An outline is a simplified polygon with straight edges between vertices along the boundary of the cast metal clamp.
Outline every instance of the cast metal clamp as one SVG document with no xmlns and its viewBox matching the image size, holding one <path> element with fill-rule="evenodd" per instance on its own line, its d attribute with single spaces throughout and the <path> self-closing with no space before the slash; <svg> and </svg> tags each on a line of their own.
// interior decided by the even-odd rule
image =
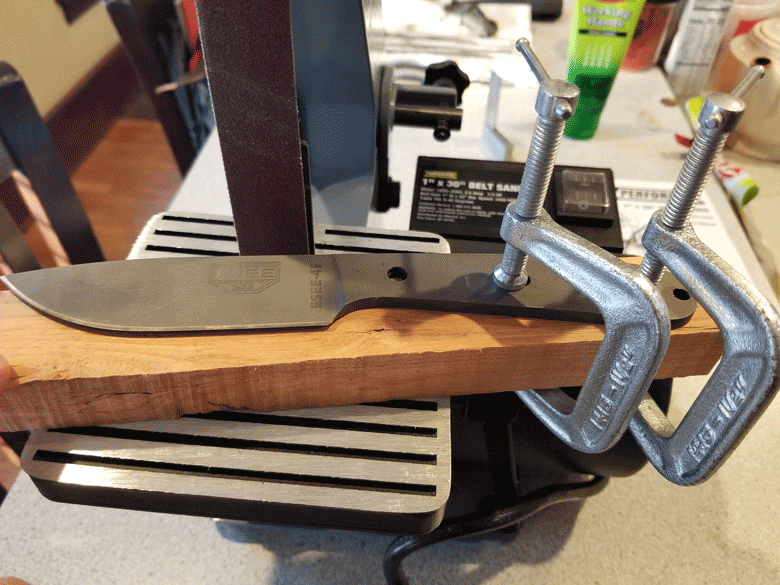
<svg viewBox="0 0 780 585">
<path fill-rule="evenodd" d="M 670 331 L 668 311 L 659 293 L 649 280 L 632 267 L 555 223 L 542 208 L 552 173 L 565 122 L 573 113 L 580 92 L 573 83 L 550 79 L 525 39 L 520 39 L 516 47 L 525 57 L 540 82 L 536 103 L 538 117 L 517 201 L 506 209 L 500 233 L 507 243 L 502 262 L 494 271 L 494 282 L 503 289 L 516 290 L 529 283 L 524 271 L 527 254 L 536 259 L 591 299 L 602 313 L 605 324 L 605 336 L 576 402 L 559 390 L 519 391 L 519 397 L 558 437 L 571 446 L 583 452 L 601 452 L 613 445 L 624 432 L 654 377 L 668 346 Z"/>
<path fill-rule="evenodd" d="M 639 270 L 653 281 L 658 283 L 665 265 L 712 317 L 721 331 L 724 349 L 721 361 L 676 430 L 649 395 L 644 398 L 630 425 L 631 432 L 652 463 L 664 477 L 680 485 L 691 485 L 704 481 L 723 463 L 765 408 L 780 386 L 780 317 L 768 300 L 750 283 L 698 239 L 688 220 L 729 132 L 735 127 L 746 107 L 741 98 L 754 82 L 763 75 L 763 67 L 754 67 L 743 82 L 731 94 L 715 93 L 708 97 L 699 116 L 700 126 L 666 207 L 653 215 L 642 240 L 647 253 Z"/>
</svg>

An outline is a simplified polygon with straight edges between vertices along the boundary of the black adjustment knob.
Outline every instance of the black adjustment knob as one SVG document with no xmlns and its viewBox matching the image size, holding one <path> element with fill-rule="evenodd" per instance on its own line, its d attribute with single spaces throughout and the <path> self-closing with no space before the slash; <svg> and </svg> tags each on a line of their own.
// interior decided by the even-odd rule
<svg viewBox="0 0 780 585">
<path fill-rule="evenodd" d="M 454 61 L 450 60 L 443 62 L 432 64 L 427 67 L 424 81 L 424 85 L 428 85 L 442 87 L 450 87 L 456 90 L 458 106 L 462 101 L 462 97 L 463 93 L 470 83 L 470 79 L 466 73 L 462 71 Z"/>
</svg>

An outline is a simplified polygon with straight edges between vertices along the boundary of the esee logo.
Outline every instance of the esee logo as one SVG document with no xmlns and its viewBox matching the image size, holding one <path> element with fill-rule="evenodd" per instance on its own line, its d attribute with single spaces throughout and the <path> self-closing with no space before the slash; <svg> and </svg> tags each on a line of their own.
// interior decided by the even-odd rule
<svg viewBox="0 0 780 585">
<path fill-rule="evenodd" d="M 279 281 L 281 262 L 260 262 L 242 261 L 240 262 L 232 262 L 212 263 L 210 271 L 209 282 L 224 292 L 235 294 L 241 294 L 258 293 L 268 288 Z"/>
</svg>

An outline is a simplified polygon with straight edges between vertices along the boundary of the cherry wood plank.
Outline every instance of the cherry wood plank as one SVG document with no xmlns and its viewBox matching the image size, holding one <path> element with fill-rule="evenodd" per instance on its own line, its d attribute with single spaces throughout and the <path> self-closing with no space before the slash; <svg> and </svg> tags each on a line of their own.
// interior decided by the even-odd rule
<svg viewBox="0 0 780 585">
<path fill-rule="evenodd" d="M 0 393 L 0 431 L 180 417 L 185 414 L 227 409 L 271 411 L 409 398 L 581 385 L 603 336 L 603 327 L 597 325 L 503 317 L 375 308 L 348 314 L 326 329 L 156 336 L 106 334 L 72 327 L 43 316 L 6 291 L 0 293 L 0 351 L 13 367 L 11 386 Z M 704 374 L 709 372 L 721 354 L 720 334 L 708 315 L 699 309 L 687 326 L 674 330 L 669 350 L 657 377 L 664 378 Z"/>
</svg>

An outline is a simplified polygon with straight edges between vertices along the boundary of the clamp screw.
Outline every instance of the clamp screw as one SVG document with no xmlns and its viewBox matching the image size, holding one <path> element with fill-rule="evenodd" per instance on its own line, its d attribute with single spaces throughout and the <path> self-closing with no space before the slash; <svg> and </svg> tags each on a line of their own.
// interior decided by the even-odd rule
<svg viewBox="0 0 780 585">
<path fill-rule="evenodd" d="M 540 83 L 535 106 L 538 115 L 517 200 L 514 207 L 514 213 L 523 218 L 533 219 L 538 217 L 544 204 L 566 120 L 572 116 L 579 96 L 579 89 L 572 83 L 551 79 L 532 49 L 528 40 L 522 37 L 516 44 L 517 50 L 522 53 Z M 527 259 L 525 253 L 507 243 L 501 263 L 493 272 L 493 280 L 500 287 L 506 290 L 518 290 L 527 284 L 527 276 L 523 273 Z"/>
<path fill-rule="evenodd" d="M 731 94 L 713 93 L 706 99 L 699 116 L 700 127 L 695 137 L 669 199 L 664 207 L 661 223 L 669 229 L 676 230 L 682 228 L 689 219 L 715 163 L 715 159 L 722 149 L 729 132 L 735 128 L 745 109 L 745 104 L 742 98 L 754 83 L 763 77 L 765 70 L 762 66 L 754 66 Z M 657 256 L 647 252 L 638 270 L 655 284 L 660 281 L 664 268 Z"/>
</svg>

